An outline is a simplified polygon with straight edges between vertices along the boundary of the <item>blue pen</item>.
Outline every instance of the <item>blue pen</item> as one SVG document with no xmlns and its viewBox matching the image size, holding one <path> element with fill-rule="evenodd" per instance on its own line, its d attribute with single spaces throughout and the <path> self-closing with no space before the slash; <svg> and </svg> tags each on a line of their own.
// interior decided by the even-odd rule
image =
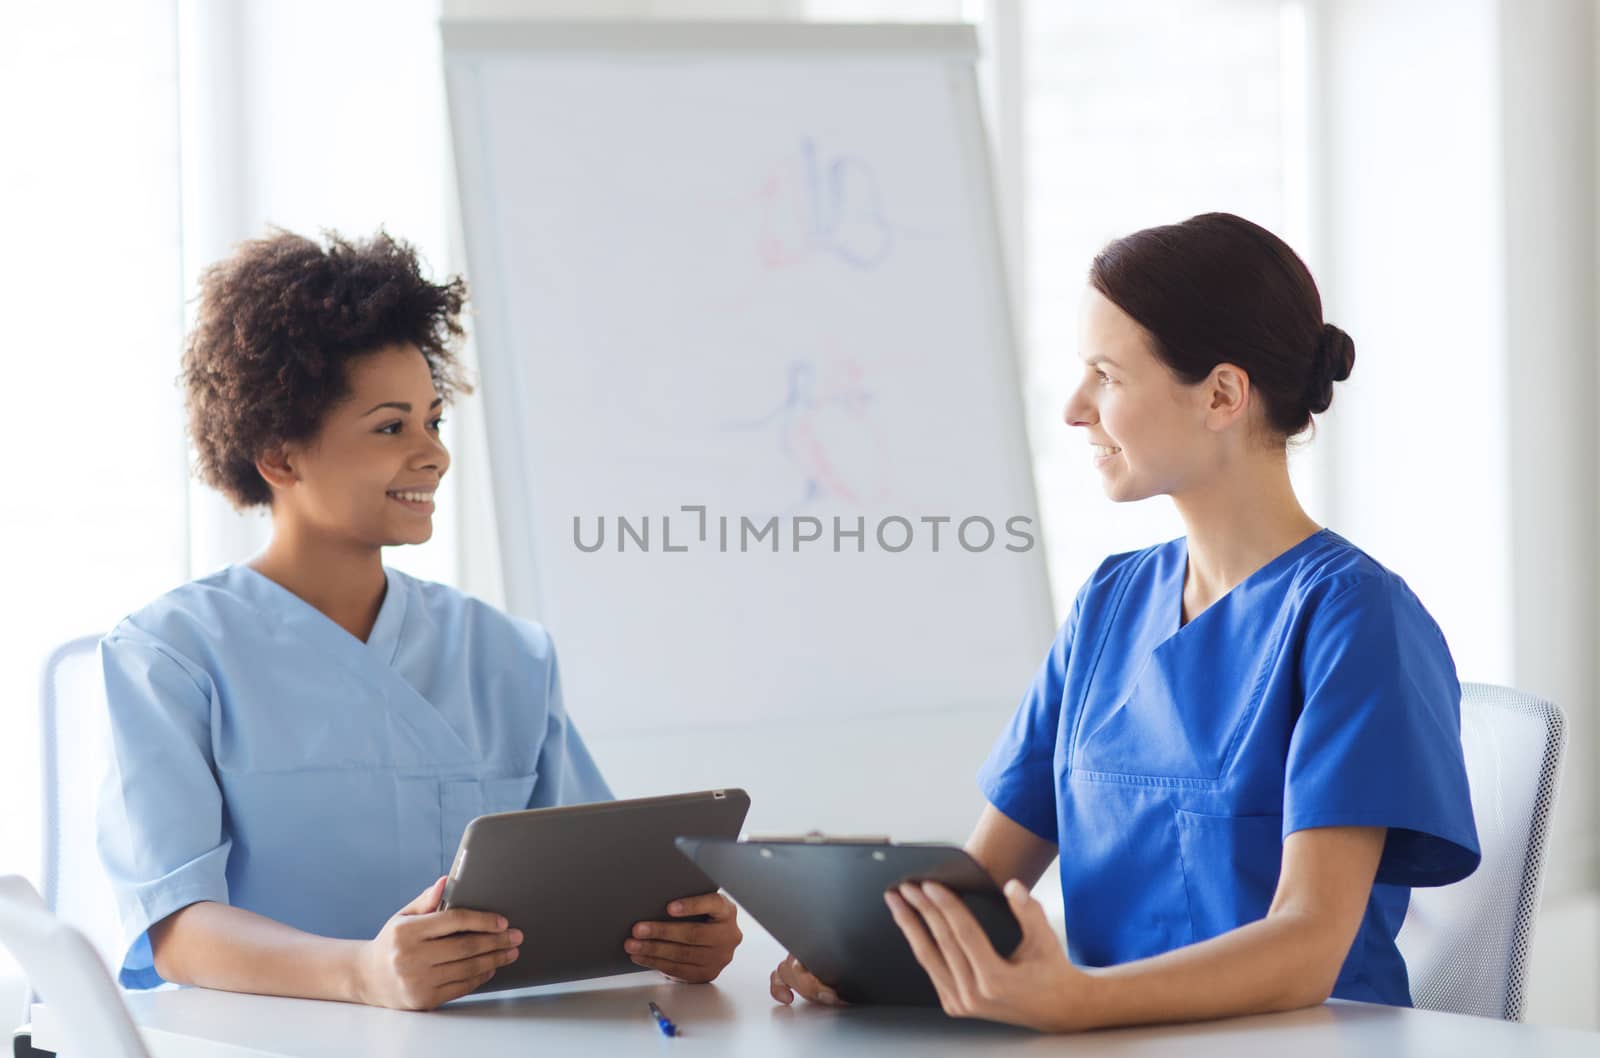
<svg viewBox="0 0 1600 1058">
<path fill-rule="evenodd" d="M 677 1028 L 673 1023 L 654 1002 L 649 1002 L 648 1007 L 652 1016 L 656 1021 L 661 1032 L 665 1036 L 674 1038 L 677 1034 Z"/>
</svg>

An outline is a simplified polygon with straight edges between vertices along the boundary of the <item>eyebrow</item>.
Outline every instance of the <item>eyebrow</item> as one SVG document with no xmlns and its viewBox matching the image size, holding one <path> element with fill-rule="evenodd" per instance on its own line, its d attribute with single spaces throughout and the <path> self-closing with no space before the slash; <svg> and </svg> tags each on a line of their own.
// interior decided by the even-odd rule
<svg viewBox="0 0 1600 1058">
<path fill-rule="evenodd" d="M 382 402 L 363 413 L 363 417 L 381 409 L 388 408 L 396 409 L 409 414 L 413 408 L 412 404 L 408 402 Z M 435 399 L 429 407 L 430 410 L 440 407 L 443 402 L 443 397 Z"/>
<path fill-rule="evenodd" d="M 1098 356 L 1085 361 L 1085 365 L 1092 367 L 1103 363 L 1119 368 L 1122 366 L 1108 357 Z"/>
</svg>

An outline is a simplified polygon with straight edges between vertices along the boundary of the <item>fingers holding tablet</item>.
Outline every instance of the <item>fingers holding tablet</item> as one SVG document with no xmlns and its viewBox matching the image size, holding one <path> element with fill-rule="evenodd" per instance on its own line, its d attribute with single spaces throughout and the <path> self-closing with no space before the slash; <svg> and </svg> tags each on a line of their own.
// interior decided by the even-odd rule
<svg viewBox="0 0 1600 1058">
<path fill-rule="evenodd" d="M 367 1003 L 401 1009 L 432 1009 L 482 986 L 493 978 L 498 969 L 516 960 L 523 937 L 521 931 L 509 928 L 503 916 L 464 909 L 438 911 L 444 879 L 440 879 L 388 920 L 376 938 L 362 944 L 356 966 L 358 995 Z"/>
<path fill-rule="evenodd" d="M 710 893 L 673 901 L 665 910 L 680 921 L 654 921 L 637 923 L 623 947 L 636 965 L 658 970 L 677 980 L 698 983 L 713 981 L 728 964 L 743 937 L 737 923 L 737 910 L 732 901 L 720 893 Z M 698 921 L 681 921 L 692 917 Z"/>
<path fill-rule="evenodd" d="M 812 1002 L 836 1006 L 846 1005 L 834 990 L 808 971 L 798 959 L 789 954 L 773 972 L 770 979 L 770 991 L 773 999 L 785 1004 L 791 1004 L 797 994 Z"/>
</svg>

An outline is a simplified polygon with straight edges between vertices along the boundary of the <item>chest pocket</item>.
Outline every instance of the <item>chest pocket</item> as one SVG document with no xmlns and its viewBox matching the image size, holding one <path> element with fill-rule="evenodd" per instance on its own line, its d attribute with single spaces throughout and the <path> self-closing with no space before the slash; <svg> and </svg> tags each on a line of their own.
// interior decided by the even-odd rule
<svg viewBox="0 0 1600 1058">
<path fill-rule="evenodd" d="M 1072 765 L 1081 778 L 1105 777 L 1117 781 L 1144 781 L 1157 785 L 1212 785 L 1223 776 L 1258 706 L 1264 672 L 1261 651 L 1266 645 L 1239 639 L 1223 614 L 1208 611 L 1157 646 L 1130 681 L 1111 674 L 1100 690 L 1094 683 L 1088 689 Z"/>
<path fill-rule="evenodd" d="M 531 773 L 526 775 L 483 779 L 447 780 L 439 782 L 440 826 L 440 848 L 443 855 L 441 874 L 447 871 L 467 824 L 479 815 L 527 809 L 538 775 Z"/>
<path fill-rule="evenodd" d="M 1266 916 L 1282 870 L 1282 815 L 1220 816 L 1176 810 L 1180 854 L 1194 942 L 1205 940 Z"/>
</svg>

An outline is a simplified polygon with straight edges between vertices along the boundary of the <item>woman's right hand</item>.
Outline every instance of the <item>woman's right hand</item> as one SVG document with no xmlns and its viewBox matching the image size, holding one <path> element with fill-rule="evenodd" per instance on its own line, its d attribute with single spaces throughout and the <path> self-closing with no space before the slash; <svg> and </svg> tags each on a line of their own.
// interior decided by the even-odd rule
<svg viewBox="0 0 1600 1058">
<path fill-rule="evenodd" d="M 780 1003 L 790 1004 L 796 993 L 810 1001 L 835 1006 L 847 1005 L 838 996 L 836 992 L 812 974 L 792 955 L 787 955 L 773 972 L 770 979 L 770 990 L 772 997 Z"/>
<path fill-rule="evenodd" d="M 388 920 L 376 938 L 360 946 L 356 967 L 356 994 L 361 1003 L 407 1010 L 429 1010 L 468 993 L 488 981 L 498 968 L 516 960 L 523 936 L 520 930 L 507 929 L 508 922 L 497 914 L 461 909 L 438 911 L 446 878 L 442 877 Z"/>
</svg>

